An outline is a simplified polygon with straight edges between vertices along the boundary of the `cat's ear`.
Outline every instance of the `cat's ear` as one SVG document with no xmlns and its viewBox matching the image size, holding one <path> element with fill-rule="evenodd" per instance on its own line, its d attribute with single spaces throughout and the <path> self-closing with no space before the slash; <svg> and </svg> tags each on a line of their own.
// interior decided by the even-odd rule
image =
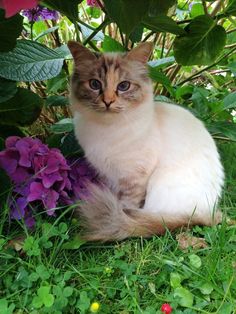
<svg viewBox="0 0 236 314">
<path fill-rule="evenodd" d="M 145 42 L 141 43 L 136 47 L 129 52 L 128 53 L 126 57 L 131 60 L 138 61 L 144 63 L 146 63 L 148 60 L 153 50 L 153 44 L 150 42 Z"/>
<path fill-rule="evenodd" d="M 82 62 L 80 61 L 89 60 L 94 61 L 96 58 L 96 56 L 88 49 L 81 44 L 77 42 L 73 41 L 69 41 L 67 44 L 70 51 L 73 57 L 74 61 L 76 65 L 80 65 L 78 64 Z"/>
</svg>

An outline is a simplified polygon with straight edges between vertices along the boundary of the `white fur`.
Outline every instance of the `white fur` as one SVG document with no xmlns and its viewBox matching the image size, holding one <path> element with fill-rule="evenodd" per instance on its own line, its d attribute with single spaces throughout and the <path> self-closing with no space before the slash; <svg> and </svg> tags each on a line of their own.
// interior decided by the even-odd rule
<svg viewBox="0 0 236 314">
<path fill-rule="evenodd" d="M 150 97 L 142 104 L 133 109 L 116 114 L 90 112 L 85 110 L 80 114 L 74 109 L 74 121 L 76 135 L 85 152 L 88 159 L 98 170 L 110 180 L 110 184 L 115 190 L 120 178 L 128 177 L 144 169 L 147 174 L 147 190 L 145 203 L 142 210 L 164 218 L 173 217 L 187 219 L 193 216 L 193 222 L 205 224 L 210 224 L 214 210 L 220 196 L 224 178 L 224 173 L 214 141 L 201 122 L 189 112 L 179 106 L 165 103 L 153 103 L 151 92 Z"/>
</svg>

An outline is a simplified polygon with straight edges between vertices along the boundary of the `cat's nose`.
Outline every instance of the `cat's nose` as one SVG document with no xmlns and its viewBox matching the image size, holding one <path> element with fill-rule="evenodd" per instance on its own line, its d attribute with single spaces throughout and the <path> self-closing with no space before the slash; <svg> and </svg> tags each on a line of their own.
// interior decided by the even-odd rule
<svg viewBox="0 0 236 314">
<path fill-rule="evenodd" d="M 103 99 L 103 101 L 107 109 L 109 109 L 110 105 L 115 101 L 109 101 L 111 100 L 108 101 Z"/>
</svg>

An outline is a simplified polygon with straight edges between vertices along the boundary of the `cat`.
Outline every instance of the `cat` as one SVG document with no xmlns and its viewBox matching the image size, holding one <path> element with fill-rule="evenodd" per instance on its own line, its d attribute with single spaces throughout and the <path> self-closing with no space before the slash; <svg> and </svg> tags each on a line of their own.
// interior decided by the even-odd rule
<svg viewBox="0 0 236 314">
<path fill-rule="evenodd" d="M 85 153 L 86 158 L 98 171 L 100 175 L 106 179 L 108 188 L 92 185 L 88 186 L 90 197 L 81 204 L 78 209 L 86 230 L 84 237 L 88 240 L 98 240 L 103 241 L 120 240 L 134 236 L 148 237 L 165 233 L 167 229 L 172 230 L 184 226 L 197 225 L 211 225 L 221 222 L 222 215 L 217 206 L 224 182 L 224 172 L 215 143 L 201 121 L 196 118 L 187 110 L 178 105 L 153 101 L 153 94 L 152 83 L 148 75 L 147 62 L 153 49 L 152 44 L 148 42 L 142 43 L 127 53 L 110 53 L 100 54 L 94 53 L 77 42 L 69 41 L 68 45 L 74 60 L 74 71 L 71 78 L 71 107 L 74 120 L 75 134 Z"/>
</svg>

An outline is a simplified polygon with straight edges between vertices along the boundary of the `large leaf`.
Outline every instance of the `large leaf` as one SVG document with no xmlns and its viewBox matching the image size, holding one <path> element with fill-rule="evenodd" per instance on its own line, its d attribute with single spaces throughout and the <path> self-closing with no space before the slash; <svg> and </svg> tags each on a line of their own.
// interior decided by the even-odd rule
<svg viewBox="0 0 236 314">
<path fill-rule="evenodd" d="M 16 48 L 14 50 L 7 53 L 0 53 L 0 76 L 1 76 L 7 79 L 18 81 L 36 81 L 45 80 L 56 76 L 60 73 L 63 63 L 63 59 L 61 55 L 53 50 L 48 48 L 41 44 L 36 42 L 24 40 L 18 40 Z"/>
<path fill-rule="evenodd" d="M 149 1 L 137 0 L 104 0 L 105 7 L 108 13 L 108 14 L 113 21 L 117 23 L 122 32 L 129 35 L 135 28 L 135 27 L 139 25 L 143 16 L 148 12 L 149 6 Z"/>
<path fill-rule="evenodd" d="M 215 61 L 216 58 L 220 53 L 224 47 L 226 39 L 226 33 L 224 28 L 216 23 L 212 18 L 206 15 L 203 15 L 195 17 L 185 29 L 187 34 L 179 36 L 175 39 L 174 44 L 174 54 L 176 59 L 179 64 L 186 65 L 207 65 Z"/>
<path fill-rule="evenodd" d="M 148 12 L 150 16 L 155 16 L 161 14 L 167 14 L 169 9 L 170 8 L 178 3 L 177 2 L 176 0 L 164 0 L 166 1 L 160 0 L 150 0 L 149 12 Z"/>
<path fill-rule="evenodd" d="M 6 80 L 0 77 L 0 103 L 3 102 L 4 102 L 13 97 L 17 91 L 17 89 L 16 82 L 12 81 Z"/>
<path fill-rule="evenodd" d="M 60 12 L 68 17 L 73 20 L 77 20 L 78 16 L 78 4 L 82 2 L 82 0 L 46 0 L 42 1 L 42 4 L 48 7 L 48 8 L 56 10 Z"/>
<path fill-rule="evenodd" d="M 213 123 L 208 126 L 208 130 L 212 133 L 213 136 L 221 136 L 229 138 L 231 140 L 236 141 L 236 125 L 235 123 L 225 122 L 216 122 L 214 123 Z"/>
<path fill-rule="evenodd" d="M 12 125 L 21 125 L 19 126 L 29 125 L 35 121 L 38 117 L 41 111 L 43 104 L 43 100 L 36 94 L 28 90 L 22 88 L 18 88 L 18 90 L 14 97 L 6 102 L 0 104 L 0 118 L 1 124 Z"/>
<path fill-rule="evenodd" d="M 16 45 L 16 40 L 17 38 L 20 34 L 22 30 L 23 26 L 23 17 L 18 14 L 13 16 L 13 17 L 5 19 L 4 16 L 4 10 L 0 9 L 0 52 L 6 52 L 12 50 Z"/>
<path fill-rule="evenodd" d="M 154 17 L 152 16 L 145 16 L 142 20 L 142 24 L 147 28 L 152 30 L 156 32 L 167 32 L 179 35 L 185 34 L 185 32 L 174 20 L 169 17 L 165 15 L 160 14 L 160 15 Z"/>
</svg>

